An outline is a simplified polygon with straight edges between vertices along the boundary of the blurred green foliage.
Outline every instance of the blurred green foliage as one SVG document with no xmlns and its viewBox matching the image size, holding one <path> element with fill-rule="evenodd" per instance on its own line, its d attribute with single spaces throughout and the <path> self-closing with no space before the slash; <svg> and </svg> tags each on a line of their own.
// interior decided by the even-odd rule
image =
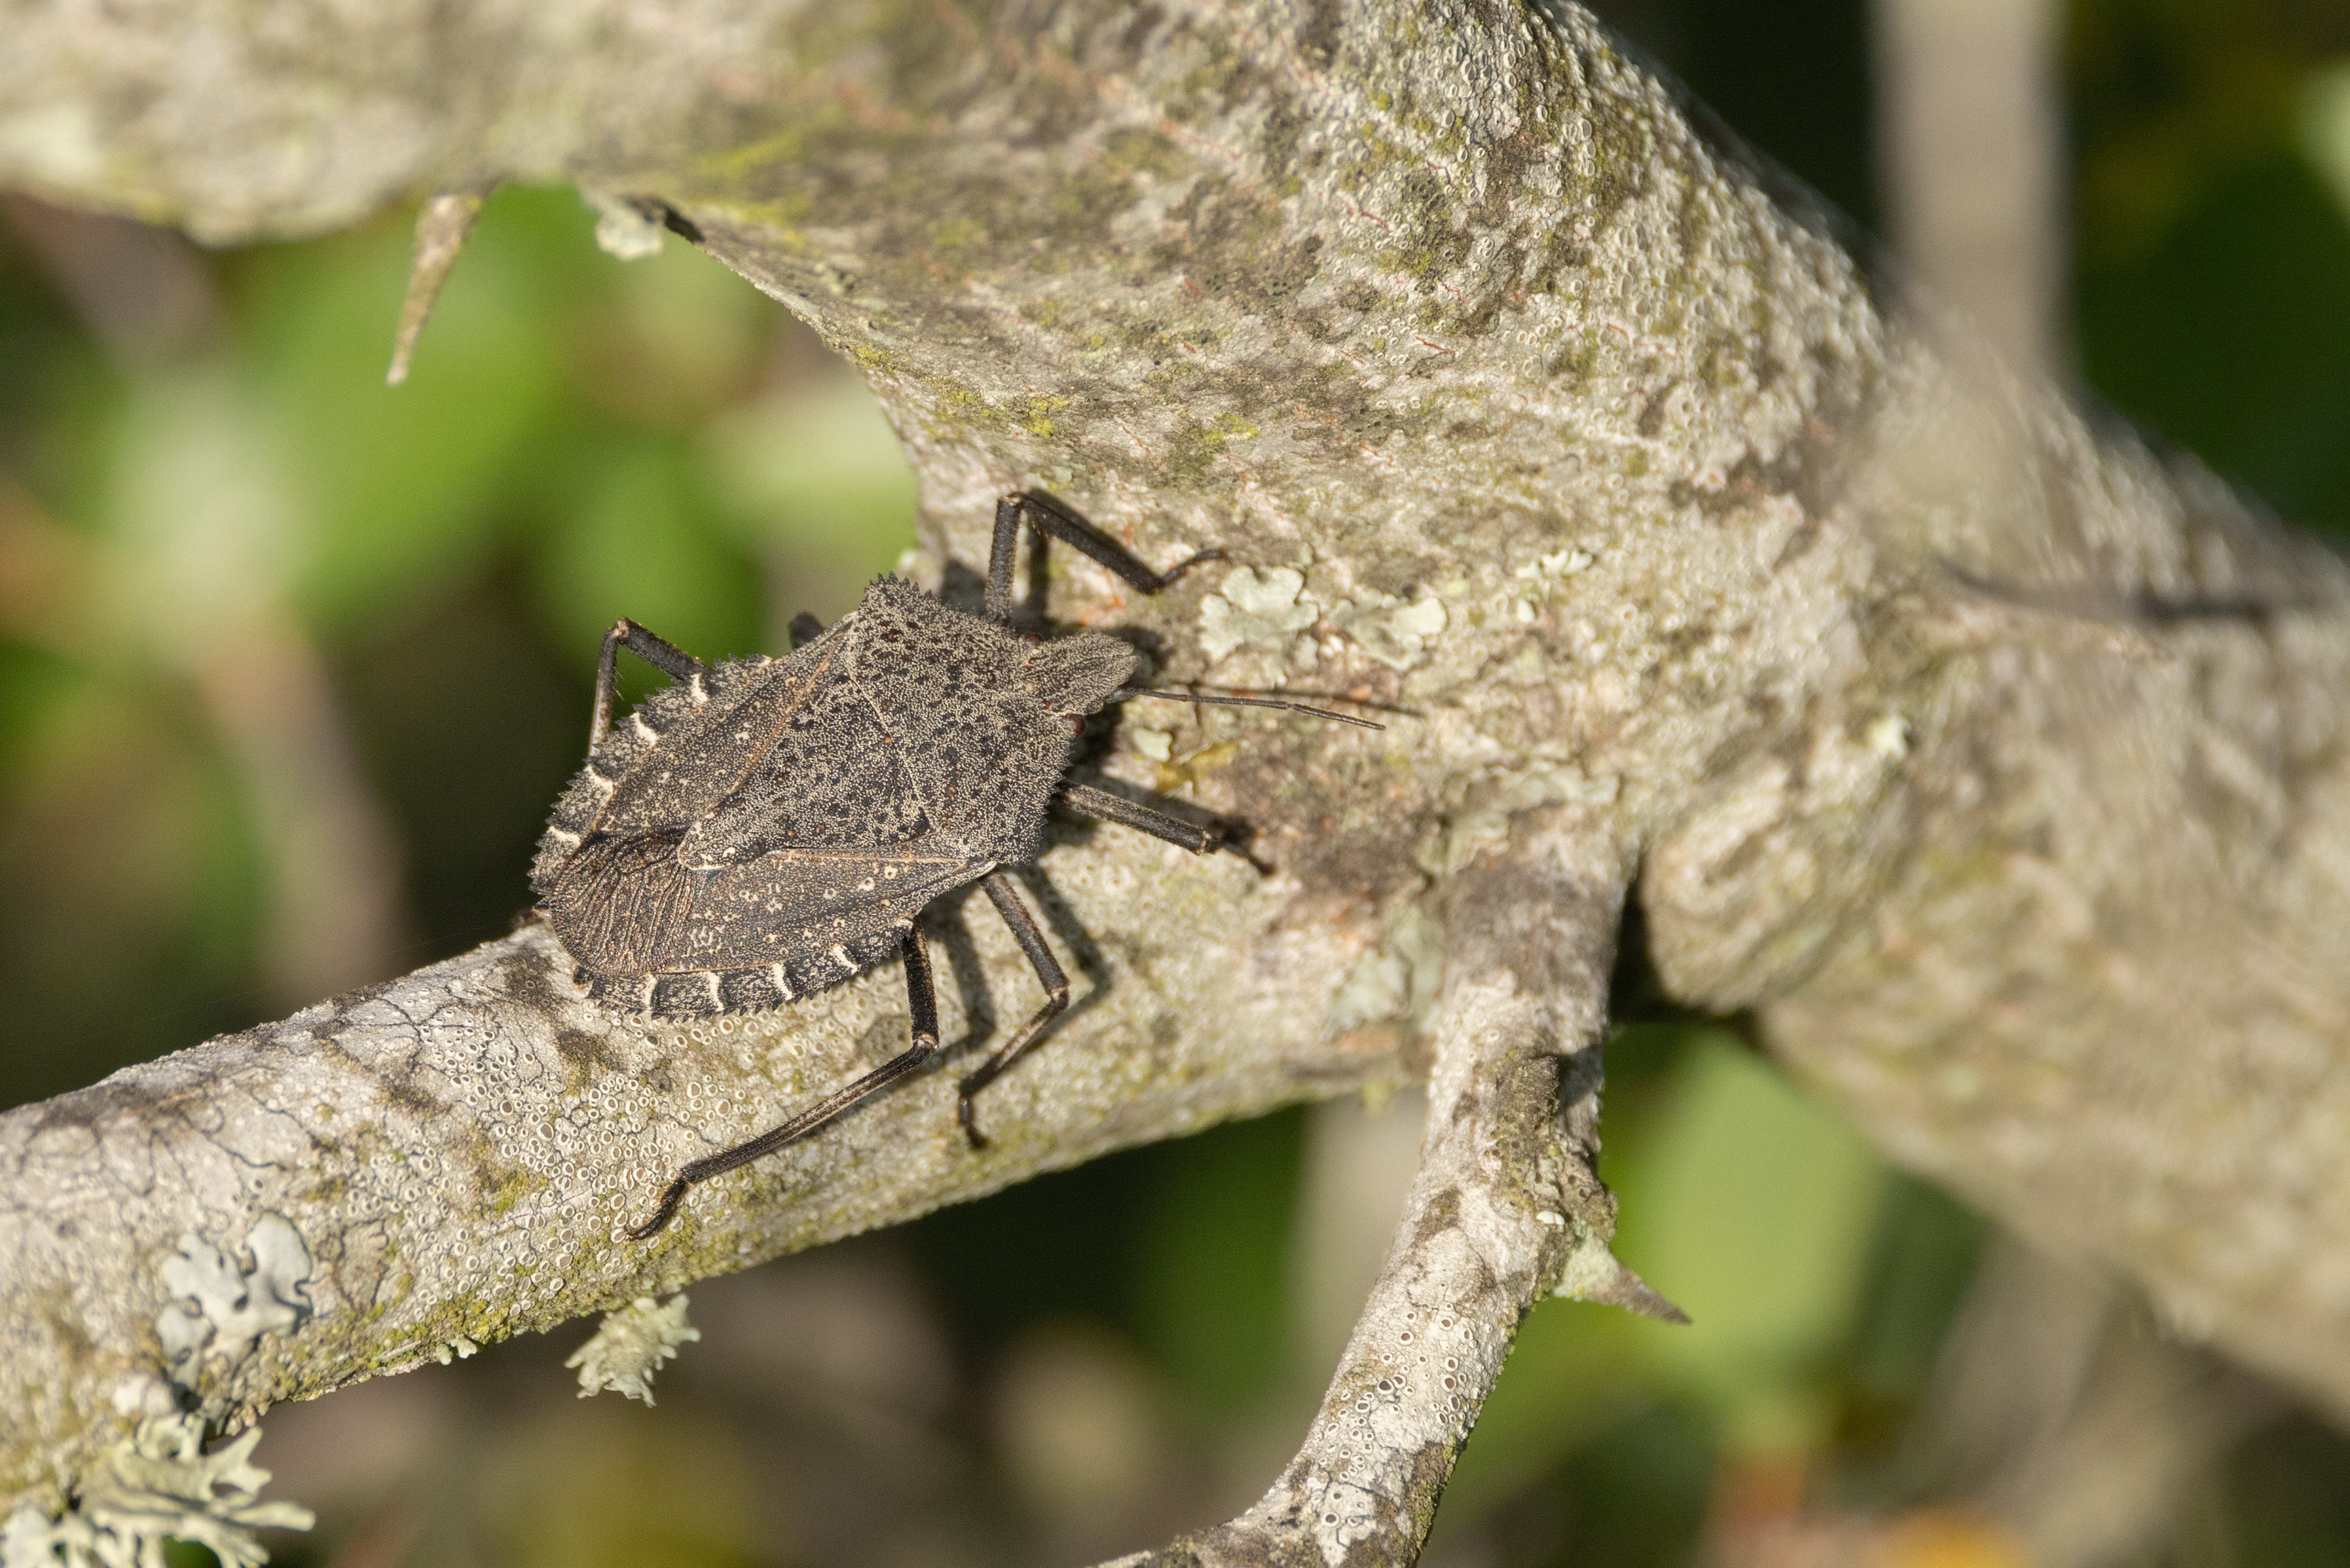
<svg viewBox="0 0 2350 1568">
<path fill-rule="evenodd" d="M 682 245 L 628 268 L 588 244 L 589 218 L 567 192 L 511 190 L 494 199 L 450 286 L 409 385 L 386 387 L 384 323 L 404 287 L 409 236 L 398 218 L 315 244 L 173 260 L 194 277 L 203 317 L 174 345 L 70 328 L 77 314 L 136 313 L 136 300 L 67 299 L 59 270 L 109 236 L 87 231 L 43 258 L 28 244 L 0 253 L 0 873 L 18 894 L 0 914 L 0 981 L 24 1000 L 30 1026 L 0 1080 L 11 1099 L 38 1097 L 300 1000 L 264 994 L 264 903 L 270 858 L 220 682 L 278 682 L 311 656 L 334 677 L 329 720 L 364 766 L 404 858 L 408 944 L 351 956 L 353 982 L 498 933 L 525 900 L 520 874 L 551 795 L 577 762 L 597 639 L 623 612 L 708 656 L 774 646 L 793 607 L 835 615 L 911 542 L 912 479 L 869 398 L 754 291 Z M 257 626 L 296 649 L 244 649 Z"/>
<path fill-rule="evenodd" d="M 269 787 L 328 792 L 341 754 L 397 855 L 391 924 L 347 955 L 354 981 L 403 969 L 502 931 L 526 898 L 522 873 L 547 803 L 578 758 L 597 638 L 622 613 L 707 656 L 778 646 L 792 611 L 836 615 L 911 542 L 912 479 L 863 390 L 771 303 L 681 245 L 625 266 L 591 247 L 589 214 L 566 192 L 498 193 L 447 288 L 407 387 L 381 382 L 409 247 L 397 217 L 330 240 L 199 257 L 16 209 L 0 231 L 0 971 L 21 1031 L 0 1059 L 0 1101 L 31 1100 L 310 998 L 272 994 L 271 910 L 284 895 Z M 1750 1478 L 1796 1475 L 1818 1496 L 1905 1502 L 1894 1462 L 1982 1245 L 1980 1224 L 1952 1201 L 1891 1170 L 1724 1029 L 1689 1023 L 1627 1027 L 1610 1044 L 1604 1171 L 1623 1199 L 1622 1255 L 1695 1319 L 1679 1330 L 1577 1303 L 1545 1303 L 1531 1317 L 1440 1517 L 1436 1558 L 1519 1564 L 1685 1563 Z M 2350 526 L 2350 15 L 2330 0 L 2080 0 L 2069 13 L 2065 62 L 2076 158 L 2076 361 L 2091 390 L 2307 524 Z M 1295 1309 L 1311 1114 L 1294 1112 L 1104 1160 L 920 1222 L 896 1243 L 951 1344 L 955 1391 L 926 1422 L 983 1472 L 1021 1463 L 987 1409 L 1022 1366 L 1051 1365 L 1062 1388 L 1100 1371 L 1120 1400 L 1165 1404 L 1161 1490 L 1176 1524 L 1252 1496 L 1312 1407 L 1327 1368 L 1302 1350 Z M 723 1564 L 797 1561 L 795 1525 L 753 1505 L 791 1489 L 769 1452 L 799 1406 L 687 1394 L 653 1413 L 599 1402 L 567 1420 L 538 1397 L 564 1376 L 545 1356 L 476 1378 L 471 1445 L 421 1487 L 418 1535 L 369 1534 L 399 1508 L 332 1516 L 295 1561 Z M 1621 0 L 1602 9 L 1741 131 L 1856 216 L 1873 221 L 1862 0 L 1755 8 L 1717 0 Z M 2350 1563 L 2340 1439 L 2298 1418 L 2264 1429 L 2216 1481 L 2217 1537 L 2244 1563 Z M 1017 1562 L 1079 1548 L 1006 1500 L 970 1505 L 926 1563 Z M 240 683 L 300 693 L 327 741 L 255 732 Z M 1006 1473 L 1008 1498 L 1056 1495 Z"/>
<path fill-rule="evenodd" d="M 2171 0 L 2090 0 L 2074 8 L 2070 38 L 2074 128 L 2079 142 L 2076 297 L 2081 369 L 2090 386 L 2126 415 L 2194 452 L 2291 519 L 2333 531 L 2350 525 L 2350 10 L 2309 0 L 2267 0 L 2222 5 Z"/>
</svg>

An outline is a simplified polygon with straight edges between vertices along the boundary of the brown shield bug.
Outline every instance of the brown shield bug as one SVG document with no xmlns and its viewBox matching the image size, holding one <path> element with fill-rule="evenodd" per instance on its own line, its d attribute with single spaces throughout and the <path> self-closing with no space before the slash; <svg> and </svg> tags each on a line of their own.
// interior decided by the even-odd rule
<svg viewBox="0 0 2350 1568">
<path fill-rule="evenodd" d="M 958 1119 L 974 1147 L 982 1145 L 972 1098 L 1028 1049 L 1067 1004 L 1068 984 L 1007 868 L 1035 859 L 1049 805 L 1143 831 L 1201 854 L 1219 846 L 1217 832 L 1066 778 L 1072 742 L 1086 715 L 1129 696 L 1281 708 L 1378 729 L 1368 722 L 1281 701 L 1128 688 L 1136 656 L 1124 642 L 1090 631 L 1040 643 L 1007 630 L 1018 526 L 1068 543 L 1143 593 L 1158 593 L 1211 551 L 1158 574 L 1047 496 L 1024 492 L 998 504 L 982 617 L 956 610 L 911 584 L 885 576 L 830 629 L 798 620 L 791 654 L 704 663 L 627 619 L 614 625 L 600 649 L 588 762 L 556 805 L 533 868 L 532 886 L 590 996 L 615 1010 L 670 1020 L 773 1009 L 902 956 L 913 1029 L 910 1049 L 750 1141 L 682 1167 L 635 1237 L 645 1240 L 668 1224 L 688 1189 L 811 1134 L 868 1096 L 915 1072 L 941 1049 L 933 975 L 917 918 L 930 901 L 976 880 L 1006 924 L 1047 993 L 1038 1012 L 959 1084 Z M 611 724 L 617 653 L 625 647 L 671 679 L 619 726 Z"/>
</svg>

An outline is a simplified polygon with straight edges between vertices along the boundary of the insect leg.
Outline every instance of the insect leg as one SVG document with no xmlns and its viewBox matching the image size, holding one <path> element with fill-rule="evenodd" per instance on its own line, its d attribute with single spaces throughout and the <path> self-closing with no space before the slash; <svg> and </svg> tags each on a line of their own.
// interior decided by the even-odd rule
<svg viewBox="0 0 2350 1568">
<path fill-rule="evenodd" d="M 687 680 L 707 670 L 701 661 L 626 618 L 615 622 L 603 639 L 599 655 L 591 721 L 590 751 L 601 742 L 608 728 L 616 688 L 617 654 L 623 646 L 674 680 Z"/>
<path fill-rule="evenodd" d="M 651 1238 L 671 1221 L 686 1192 L 695 1185 L 754 1161 L 816 1132 L 866 1098 L 920 1068 L 940 1048 L 934 975 L 920 928 L 909 931 L 902 949 L 913 1036 L 909 1049 L 878 1068 L 829 1095 L 781 1125 L 744 1143 L 683 1166 L 662 1194 L 652 1218 L 628 1233 L 639 1241 Z"/>
<path fill-rule="evenodd" d="M 1060 802 L 1077 815 L 1141 831 L 1201 855 L 1211 853 L 1222 844 L 1222 835 L 1215 827 L 1200 826 L 1112 794 L 1080 784 L 1065 782 L 1056 792 Z"/>
<path fill-rule="evenodd" d="M 985 1147 L 986 1140 L 975 1127 L 972 1097 L 1003 1072 L 1035 1042 L 1044 1031 L 1068 1005 L 1069 989 L 1066 975 L 1052 954 L 1009 874 L 999 868 L 980 882 L 1046 991 L 1046 1001 L 1027 1023 L 959 1085 L 958 1119 L 972 1148 Z"/>
<path fill-rule="evenodd" d="M 999 499 L 996 508 L 983 602 L 985 618 L 1001 624 L 1010 620 L 1011 583 L 1014 566 L 1018 524 L 1021 514 L 1021 498 L 1013 494 Z"/>
<path fill-rule="evenodd" d="M 1018 523 L 1024 519 L 1040 538 L 1048 536 L 1066 542 L 1143 593 L 1156 595 L 1196 565 L 1224 556 L 1220 549 L 1202 550 L 1163 573 L 1154 572 L 1125 548 L 1052 498 L 1039 492 L 1020 492 L 1003 497 L 998 503 L 989 563 L 984 606 L 987 619 L 1008 622 Z"/>
</svg>

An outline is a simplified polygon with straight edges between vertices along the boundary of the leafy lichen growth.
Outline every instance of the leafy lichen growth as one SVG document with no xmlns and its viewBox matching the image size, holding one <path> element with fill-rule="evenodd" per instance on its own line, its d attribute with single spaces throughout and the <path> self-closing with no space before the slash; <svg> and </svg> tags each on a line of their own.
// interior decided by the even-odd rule
<svg viewBox="0 0 2350 1568">
<path fill-rule="evenodd" d="M 1431 596 L 1401 605 L 1383 595 L 1367 594 L 1363 600 L 1339 607 L 1330 618 L 1371 658 L 1397 670 L 1408 670 L 1421 662 L 1428 649 L 1448 628 L 1448 614 L 1440 600 Z"/>
<path fill-rule="evenodd" d="M 700 1331 L 686 1324 L 687 1296 L 681 1293 L 664 1304 L 642 1295 L 629 1304 L 606 1314 L 594 1335 L 567 1359 L 566 1365 L 577 1369 L 582 1398 L 608 1389 L 652 1406 L 651 1379 L 660 1366 L 676 1356 L 681 1344 L 701 1339 Z"/>
<path fill-rule="evenodd" d="M 191 1231 L 180 1237 L 177 1255 L 163 1262 L 159 1272 L 172 1299 L 156 1317 L 155 1325 L 173 1381 L 192 1388 L 204 1361 L 218 1358 L 234 1366 L 262 1334 L 289 1331 L 312 1314 L 306 1290 L 314 1268 L 311 1255 L 298 1231 L 283 1216 L 274 1212 L 262 1215 L 245 1238 L 245 1251 L 253 1260 L 249 1267 Z"/>
<path fill-rule="evenodd" d="M 1320 609 L 1312 597 L 1302 597 L 1305 580 L 1302 573 L 1285 566 L 1263 570 L 1243 566 L 1226 575 L 1219 592 L 1204 597 L 1200 610 L 1200 646 L 1210 661 L 1221 660 L 1243 647 L 1280 654 L 1293 636 L 1315 623 Z"/>
<path fill-rule="evenodd" d="M 261 1430 L 252 1427 L 227 1446 L 207 1456 L 203 1450 L 204 1425 L 201 1415 L 190 1414 L 147 1419 L 130 1436 L 105 1452 L 86 1480 L 73 1507 L 53 1519 L 28 1506 L 16 1511 L 0 1529 L 0 1568 L 164 1568 L 167 1540 L 191 1542 L 210 1549 L 225 1568 L 255 1568 L 268 1558 L 253 1532 L 263 1527 L 309 1530 L 315 1520 L 310 1510 L 289 1502 L 257 1500 L 271 1473 L 249 1462 Z"/>
</svg>

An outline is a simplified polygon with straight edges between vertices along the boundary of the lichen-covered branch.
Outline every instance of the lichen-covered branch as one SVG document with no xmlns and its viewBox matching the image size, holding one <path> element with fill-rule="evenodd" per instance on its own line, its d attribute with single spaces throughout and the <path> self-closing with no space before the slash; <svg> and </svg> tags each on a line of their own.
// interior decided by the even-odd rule
<svg viewBox="0 0 2350 1568">
<path fill-rule="evenodd" d="M 0 1120 L 0 1382 L 8 1403 L 6 1497 L 56 1503 L 87 1456 L 138 1418 L 171 1413 L 184 1394 L 212 1420 L 235 1428 L 265 1406 L 456 1354 L 932 1208 L 1124 1145 L 1398 1074 L 1392 1039 L 1365 1032 L 1327 1040 L 1296 988 L 1320 974 L 1324 1006 L 1367 944 L 1344 926 L 1232 926 L 1229 940 L 1163 950 L 1123 940 L 1117 909 L 1149 874 L 1166 909 L 1199 899 L 1186 935 L 1280 903 L 1253 896 L 1257 875 L 1236 858 L 1205 865 L 1156 846 L 1117 867 L 1070 866 L 1058 855 L 1042 882 L 1065 929 L 1106 944 L 1078 948 L 1094 990 L 1033 1073 L 1008 1078 L 987 1100 L 991 1148 L 973 1155 L 954 1122 L 952 1074 L 931 1075 L 868 1106 L 828 1136 L 694 1193 L 671 1229 L 649 1246 L 627 1240 L 677 1165 L 751 1135 L 834 1083 L 905 1045 L 903 988 L 890 968 L 775 1017 L 648 1031 L 606 1013 L 573 988 L 561 950 L 537 928 L 416 975 L 174 1056 Z M 1028 999 L 1006 981 L 941 999 L 951 1040 L 977 1005 L 1016 1017 Z M 967 970 L 1017 975 L 1008 939 L 974 920 Z"/>
<path fill-rule="evenodd" d="M 1272 876 L 1098 833 L 1056 845 L 1039 875 L 1087 995 L 1045 1048 L 993 1090 L 989 1155 L 960 1149 L 935 1076 L 703 1194 L 650 1250 L 616 1238 L 655 1178 L 897 1044 L 889 976 L 736 1033 L 647 1033 L 593 1012 L 538 932 L 0 1122 L 1 1493 L 53 1500 L 169 1391 L 161 1314 L 212 1323 L 182 1373 L 221 1417 L 898 1218 L 1107 1147 L 1409 1069 L 1438 993 L 1457 880 L 1533 813 L 1572 808 L 1633 858 L 1655 968 L 1689 1002 L 1755 1009 L 1772 1044 L 1883 1145 L 2062 1252 L 2132 1274 L 2174 1323 L 2350 1411 L 2350 584 L 2331 556 L 1979 356 L 1872 278 L 1827 218 L 1693 119 L 1565 0 L 1185 0 L 1167 5 L 699 0 L 687 4 L 88 6 L 8 0 L 0 15 L 0 181 L 232 237 L 321 228 L 407 194 L 568 175 L 618 213 L 651 213 L 801 313 L 868 376 L 920 467 L 934 580 L 976 560 L 994 494 L 1042 484 L 1160 562 L 1213 544 L 1232 565 L 1145 602 L 1081 562 L 1054 568 L 1053 618 L 1135 628 L 1169 678 L 1342 691 L 1399 710 L 1378 736 L 1226 713 L 1187 722 L 1163 757 L 1115 744 L 1107 769 L 1249 820 Z M 218 1254 L 296 1314 L 262 1333 L 166 1282 L 165 1264 Z M 1026 1002 L 982 921 L 959 971 L 966 1016 Z M 300 1239 L 313 1272 L 295 1281 L 260 1241 L 271 1214 Z"/>
<path fill-rule="evenodd" d="M 1205 1568 L 1270 1568 L 1274 1564 L 1409 1564 L 1419 1556 L 1450 1474 L 1527 1310 L 1553 1291 L 1679 1316 L 1609 1253 L 1615 1203 L 1596 1177 L 1600 1041 L 1628 865 L 1601 818 L 1521 824 L 1510 844 L 1459 877 L 1450 900 L 1454 944 L 1445 992 L 1434 1021 L 1427 1129 L 1411 1193 L 1381 1272 L 1303 1446 L 1265 1496 L 1239 1518 L 1123 1563 Z"/>
</svg>

